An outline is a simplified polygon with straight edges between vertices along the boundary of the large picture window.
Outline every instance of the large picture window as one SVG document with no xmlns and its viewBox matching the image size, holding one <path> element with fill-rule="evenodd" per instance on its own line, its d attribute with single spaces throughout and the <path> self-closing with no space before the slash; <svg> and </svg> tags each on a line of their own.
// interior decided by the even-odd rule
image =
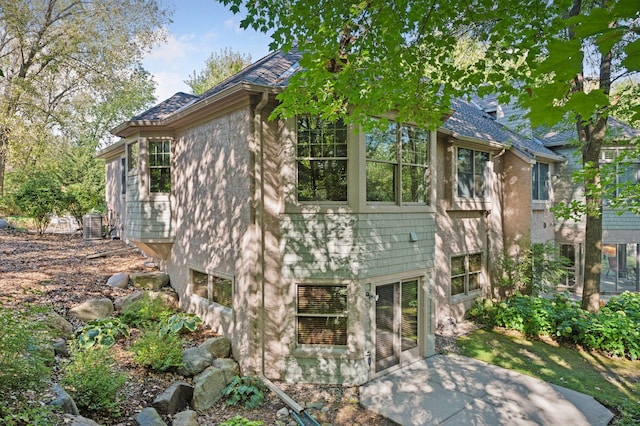
<svg viewBox="0 0 640 426">
<path fill-rule="evenodd" d="M 192 293 L 210 301 L 229 308 L 233 308 L 233 281 L 232 279 L 205 273 L 195 270 L 191 270 L 191 279 Z"/>
<path fill-rule="evenodd" d="M 366 134 L 366 193 L 367 201 L 401 204 L 413 203 L 426 204 L 428 199 L 428 179 L 427 175 L 429 160 L 429 139 L 427 131 L 410 125 L 392 122 L 384 129 L 375 129 Z"/>
<path fill-rule="evenodd" d="M 457 172 L 457 196 L 463 198 L 470 198 L 483 199 L 487 197 L 488 187 L 488 173 L 487 164 L 489 160 L 489 153 L 465 148 L 457 148 L 457 156 L 456 160 Z"/>
<path fill-rule="evenodd" d="M 149 143 L 149 151 L 148 155 L 149 161 L 149 172 L 150 192 L 155 193 L 163 193 L 171 191 L 171 161 L 170 140 L 151 140 Z"/>
<path fill-rule="evenodd" d="M 347 287 L 343 285 L 297 285 L 297 344 L 312 345 L 320 345 L 343 346 L 347 344 L 347 327 L 348 323 L 347 314 Z"/>
<path fill-rule="evenodd" d="M 535 163 L 532 168 L 532 200 L 549 200 L 549 164 L 543 163 Z"/>
<path fill-rule="evenodd" d="M 456 256 L 451 257 L 451 296 L 467 295 L 471 293 L 479 291 L 481 287 L 480 279 L 482 268 L 482 253 L 475 253 Z"/>
<path fill-rule="evenodd" d="M 297 120 L 297 143 L 296 148 L 298 184 L 297 189 L 297 195 L 298 201 L 330 201 L 347 202 L 347 127 L 341 119 L 334 122 L 323 120 L 315 116 L 300 116 Z"/>
</svg>

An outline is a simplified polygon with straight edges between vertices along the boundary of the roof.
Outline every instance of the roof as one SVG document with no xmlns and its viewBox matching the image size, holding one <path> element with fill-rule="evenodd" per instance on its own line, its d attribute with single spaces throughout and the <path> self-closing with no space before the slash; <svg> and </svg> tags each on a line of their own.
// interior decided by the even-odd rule
<svg viewBox="0 0 640 426">
<path fill-rule="evenodd" d="M 497 122 L 488 114 L 471 103 L 461 99 L 454 99 L 451 106 L 453 113 L 443 124 L 442 128 L 448 130 L 458 136 L 491 141 L 507 146 L 512 146 L 524 153 L 527 157 L 532 158 L 539 156 L 560 160 L 562 158 L 556 153 L 544 146 L 538 138 L 526 137 Z"/>
<path fill-rule="evenodd" d="M 137 116 L 133 117 L 128 123 L 132 124 L 136 122 L 160 122 L 185 109 L 194 106 L 225 91 L 245 84 L 261 87 L 283 88 L 287 86 L 290 77 L 300 69 L 299 61 L 302 56 L 295 46 L 288 53 L 281 50 L 273 52 L 250 65 L 198 96 L 180 92 Z M 461 99 L 455 99 L 452 103 L 453 114 L 444 122 L 441 128 L 459 137 L 463 137 L 494 142 L 507 147 L 513 146 L 530 158 L 540 155 L 560 159 L 558 155 L 544 146 L 538 139 L 525 137 L 509 129 L 496 121 L 479 107 Z"/>
<path fill-rule="evenodd" d="M 542 137 L 545 147 L 557 147 L 571 144 L 573 142 L 577 141 L 578 136 L 574 123 L 564 123 L 549 129 L 538 129 L 535 135 Z M 640 137 L 640 129 L 635 128 L 613 117 L 609 117 L 607 123 L 607 137 L 616 140 L 629 140 Z"/>
<path fill-rule="evenodd" d="M 130 121 L 155 121 L 164 119 L 176 111 L 194 102 L 199 97 L 194 95 L 178 92 L 168 99 L 160 103 L 140 114 L 132 118 Z"/>
</svg>

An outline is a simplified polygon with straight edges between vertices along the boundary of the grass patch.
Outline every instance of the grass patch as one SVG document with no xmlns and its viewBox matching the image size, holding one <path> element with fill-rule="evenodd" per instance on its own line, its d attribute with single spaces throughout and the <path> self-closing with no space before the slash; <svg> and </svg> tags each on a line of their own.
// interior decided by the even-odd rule
<svg viewBox="0 0 640 426">
<path fill-rule="evenodd" d="M 529 340 L 514 332 L 504 333 L 479 329 L 458 339 L 458 344 L 463 354 L 489 363 L 513 370 L 580 392 L 590 395 L 607 407 L 616 415 L 613 425 L 640 425 L 640 362 L 619 358 L 610 358 L 598 353 L 579 350 L 537 340 Z"/>
</svg>

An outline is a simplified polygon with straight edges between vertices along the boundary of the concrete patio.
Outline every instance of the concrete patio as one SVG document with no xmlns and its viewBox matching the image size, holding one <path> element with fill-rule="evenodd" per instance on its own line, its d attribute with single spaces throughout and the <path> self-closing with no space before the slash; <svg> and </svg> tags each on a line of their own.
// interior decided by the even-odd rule
<svg viewBox="0 0 640 426">
<path fill-rule="evenodd" d="M 372 410 L 404 426 L 417 425 L 446 425 L 450 426 L 467 425 L 607 425 L 614 415 L 592 397 L 512 371 L 459 355 L 435 355 L 368 382 L 360 388 L 361 403 Z"/>
</svg>

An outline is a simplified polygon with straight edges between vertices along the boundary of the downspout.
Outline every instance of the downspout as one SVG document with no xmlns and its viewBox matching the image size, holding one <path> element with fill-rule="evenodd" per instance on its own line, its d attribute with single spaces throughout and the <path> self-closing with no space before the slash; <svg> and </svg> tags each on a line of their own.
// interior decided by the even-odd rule
<svg viewBox="0 0 640 426">
<path fill-rule="evenodd" d="M 265 250 L 264 208 L 264 182 L 263 149 L 262 112 L 269 99 L 269 94 L 263 91 L 261 99 L 255 108 L 254 119 L 255 161 L 255 177 L 256 181 L 255 190 L 255 198 L 256 202 L 255 209 L 255 221 L 260 230 L 256 233 L 258 250 L 258 256 L 256 268 L 256 273 L 257 283 L 261 291 L 260 308 L 260 323 L 259 327 L 261 351 L 261 359 L 259 369 L 260 376 L 264 376 L 265 366 L 265 341 L 264 337 L 265 325 L 265 278 L 264 274 L 265 264 L 264 254 Z"/>
</svg>

